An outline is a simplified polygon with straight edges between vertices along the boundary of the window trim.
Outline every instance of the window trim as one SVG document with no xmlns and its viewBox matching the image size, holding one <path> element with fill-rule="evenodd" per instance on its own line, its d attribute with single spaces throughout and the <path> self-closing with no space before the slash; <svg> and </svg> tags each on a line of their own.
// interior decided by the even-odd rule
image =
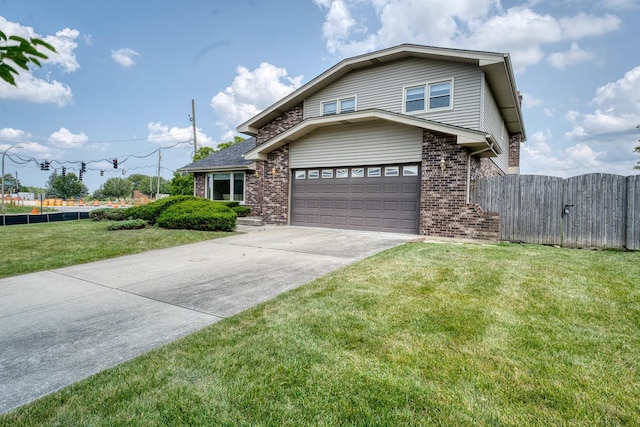
<svg viewBox="0 0 640 427">
<path fill-rule="evenodd" d="M 357 111 L 357 95 L 342 97 L 338 98 L 325 100 L 320 102 L 320 116 L 328 116 L 347 113 L 353 112 Z M 351 100 L 353 98 L 354 108 L 351 110 L 343 110 L 341 106 L 343 101 Z M 331 113 L 325 114 L 324 111 L 324 106 L 329 104 L 335 104 L 336 108 L 335 113 Z"/>
<path fill-rule="evenodd" d="M 419 84 L 407 85 L 403 86 L 403 113 L 408 114 L 416 114 L 450 110 L 454 110 L 454 78 L 452 77 L 447 79 L 434 80 Z M 441 96 L 433 97 L 431 95 L 431 87 L 438 84 L 442 84 L 443 83 L 449 83 L 449 106 L 430 108 L 431 100 Z M 407 90 L 416 88 L 424 88 L 424 109 L 407 111 Z"/>
</svg>

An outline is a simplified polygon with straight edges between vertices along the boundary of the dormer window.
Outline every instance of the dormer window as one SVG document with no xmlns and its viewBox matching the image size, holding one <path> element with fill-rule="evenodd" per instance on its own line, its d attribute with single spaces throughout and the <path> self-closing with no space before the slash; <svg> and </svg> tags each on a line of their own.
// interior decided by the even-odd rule
<svg viewBox="0 0 640 427">
<path fill-rule="evenodd" d="M 434 82 L 415 86 L 405 87 L 404 92 L 404 102 L 405 112 L 422 112 L 441 109 L 448 109 L 452 108 L 452 92 L 453 80 Z"/>
<path fill-rule="evenodd" d="M 323 102 L 322 105 L 322 115 L 330 115 L 344 113 L 348 112 L 352 112 L 356 110 L 356 97 L 348 97 L 350 98 L 345 98 Z"/>
</svg>

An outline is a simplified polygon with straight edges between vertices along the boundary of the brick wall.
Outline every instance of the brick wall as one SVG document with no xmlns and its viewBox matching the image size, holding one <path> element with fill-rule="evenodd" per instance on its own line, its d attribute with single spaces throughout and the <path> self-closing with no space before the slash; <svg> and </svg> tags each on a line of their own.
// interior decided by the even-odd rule
<svg viewBox="0 0 640 427">
<path fill-rule="evenodd" d="M 261 207 L 261 215 L 265 223 L 272 224 L 287 224 L 288 220 L 289 180 L 289 146 L 288 144 L 275 150 L 268 154 L 268 159 L 264 163 L 264 173 L 263 177 L 264 189 L 263 197 Z"/>
<path fill-rule="evenodd" d="M 289 178 L 289 146 L 285 145 L 268 154 L 267 160 L 263 162 L 257 162 L 257 172 L 251 183 L 247 182 L 247 203 L 253 210 L 253 215 L 260 215 L 266 224 L 288 224 Z M 303 103 L 284 113 L 266 125 L 260 128 L 256 137 L 257 145 L 263 144 L 269 140 L 299 123 L 303 120 Z"/>
<path fill-rule="evenodd" d="M 261 162 L 257 162 L 255 171 L 248 170 L 245 175 L 245 205 L 252 209 L 251 216 L 262 216 L 263 185 L 262 178 L 264 175 L 264 164 Z"/>
<path fill-rule="evenodd" d="M 206 174 L 202 173 L 196 173 L 194 174 L 195 196 L 200 197 L 205 197 L 205 182 Z"/>
<path fill-rule="evenodd" d="M 457 145 L 455 136 L 428 130 L 423 130 L 422 177 L 420 211 L 420 234 L 439 237 L 484 239 L 497 240 L 499 228 L 499 213 L 485 212 L 476 204 L 466 204 L 466 188 L 467 150 Z M 475 171 L 482 171 L 483 161 L 478 159 L 473 159 L 476 164 Z M 441 158 L 445 161 L 446 170 L 441 170 Z"/>
<path fill-rule="evenodd" d="M 272 138 L 289 129 L 303 120 L 303 105 L 300 104 L 275 119 L 268 124 L 259 129 L 256 139 L 256 144 L 259 145 L 263 144 Z"/>
<path fill-rule="evenodd" d="M 509 142 L 509 161 L 508 166 L 511 168 L 519 168 L 520 162 L 520 146 L 522 142 L 522 134 L 516 133 L 518 134 L 511 134 Z"/>
</svg>

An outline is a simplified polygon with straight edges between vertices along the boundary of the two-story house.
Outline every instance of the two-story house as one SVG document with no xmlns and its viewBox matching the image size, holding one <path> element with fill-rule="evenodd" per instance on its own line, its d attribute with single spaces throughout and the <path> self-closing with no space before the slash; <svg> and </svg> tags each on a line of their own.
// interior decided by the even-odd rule
<svg viewBox="0 0 640 427">
<path fill-rule="evenodd" d="M 221 189 L 213 199 L 234 199 L 243 202 L 267 223 L 398 232 L 447 237 L 498 238 L 499 214 L 482 211 L 482 207 L 469 203 L 472 181 L 481 176 L 518 173 L 520 146 L 526 136 L 509 54 L 407 45 L 395 47 L 345 59 L 298 89 L 239 126 L 238 131 L 252 137 L 245 142 L 245 154 L 235 153 L 236 161 L 225 160 L 214 169 L 195 163 L 181 169 L 196 174 L 195 194 L 201 196 L 213 195 L 216 184 Z M 216 163 L 215 154 L 208 163 Z"/>
</svg>

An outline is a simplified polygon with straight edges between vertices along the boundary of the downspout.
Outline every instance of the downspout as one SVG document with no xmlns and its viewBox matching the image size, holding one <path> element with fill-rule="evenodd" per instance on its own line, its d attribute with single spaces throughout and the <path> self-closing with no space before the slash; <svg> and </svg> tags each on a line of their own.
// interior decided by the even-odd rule
<svg viewBox="0 0 640 427">
<path fill-rule="evenodd" d="M 479 154 L 492 149 L 492 146 L 490 146 L 474 152 L 470 152 L 468 155 L 467 162 L 466 187 L 466 203 L 469 204 L 470 202 L 470 183 L 471 161 L 471 157 L 475 155 Z"/>
</svg>

